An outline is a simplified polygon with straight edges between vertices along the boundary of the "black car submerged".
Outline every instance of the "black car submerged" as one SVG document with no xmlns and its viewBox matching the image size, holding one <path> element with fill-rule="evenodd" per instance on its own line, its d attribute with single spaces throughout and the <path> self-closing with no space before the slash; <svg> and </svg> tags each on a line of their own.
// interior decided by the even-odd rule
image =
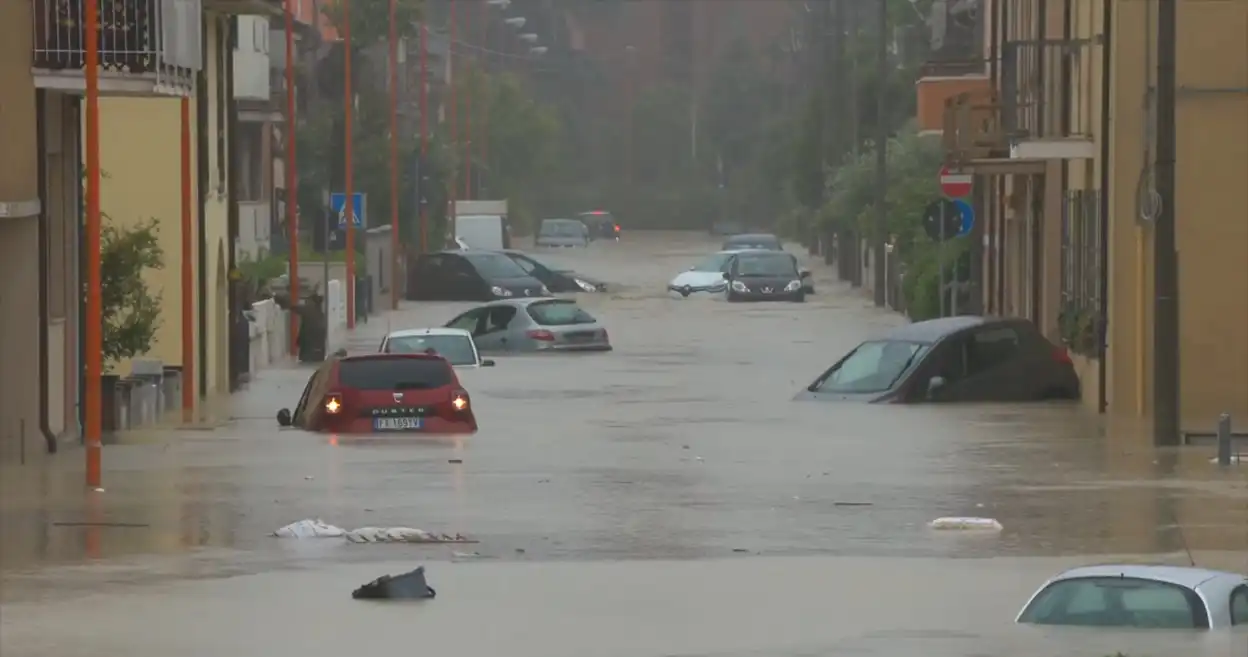
<svg viewBox="0 0 1248 657">
<path fill-rule="evenodd" d="M 514 250 L 507 250 L 502 253 L 513 260 L 522 270 L 545 285 L 550 291 L 558 293 L 569 292 L 607 292 L 607 284 L 591 277 L 572 271 L 564 269 L 559 269 L 541 262 L 520 251 Z"/>
<path fill-rule="evenodd" d="M 1079 399 L 1080 383 L 1067 351 L 1046 339 L 1029 321 L 1019 319 L 961 316 L 919 322 L 895 328 L 881 338 L 865 341 L 834 364 L 795 398 L 799 400 L 855 400 L 873 403 L 966 402 L 1007 402 Z"/>
<path fill-rule="evenodd" d="M 726 297 L 727 301 L 755 301 L 778 300 L 801 302 L 805 300 L 806 292 L 796 258 L 792 255 L 782 251 L 746 251 L 735 254 L 729 261 L 723 274 L 728 282 Z"/>
<path fill-rule="evenodd" d="M 620 225 L 611 212 L 599 210 L 598 211 L 584 212 L 577 215 L 578 219 L 585 225 L 589 232 L 590 239 L 618 239 L 620 235 Z"/>
<path fill-rule="evenodd" d="M 459 251 L 445 251 L 421 255 L 409 272 L 406 299 L 414 300 L 488 301 L 502 298 L 547 296 L 551 292 L 544 284 L 524 271 L 515 261 L 502 253 L 490 251 L 463 250 Z"/>
</svg>

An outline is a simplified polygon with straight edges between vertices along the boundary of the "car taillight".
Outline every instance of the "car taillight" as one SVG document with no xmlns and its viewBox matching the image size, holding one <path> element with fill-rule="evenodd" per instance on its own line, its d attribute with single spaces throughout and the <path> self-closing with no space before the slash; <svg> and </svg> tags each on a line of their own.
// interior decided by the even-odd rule
<svg viewBox="0 0 1248 657">
<path fill-rule="evenodd" d="M 1053 349 L 1052 354 L 1054 361 L 1061 364 L 1074 364 L 1069 353 L 1065 348 L 1058 346 Z"/>
<path fill-rule="evenodd" d="M 531 330 L 526 332 L 526 335 L 533 340 L 544 341 L 555 341 L 555 335 L 550 331 L 542 329 L 537 330 Z"/>
<path fill-rule="evenodd" d="M 470 410 L 470 399 L 468 393 L 463 390 L 456 390 L 452 392 L 451 401 L 451 405 L 454 410 L 458 412 L 464 412 Z"/>
<path fill-rule="evenodd" d="M 330 393 L 325 397 L 324 407 L 327 413 L 332 414 L 337 414 L 341 412 L 343 407 L 343 399 L 340 393 Z"/>
<path fill-rule="evenodd" d="M 619 225 L 617 224 L 613 226 L 614 230 L 614 231 L 618 233 L 621 229 Z"/>
</svg>

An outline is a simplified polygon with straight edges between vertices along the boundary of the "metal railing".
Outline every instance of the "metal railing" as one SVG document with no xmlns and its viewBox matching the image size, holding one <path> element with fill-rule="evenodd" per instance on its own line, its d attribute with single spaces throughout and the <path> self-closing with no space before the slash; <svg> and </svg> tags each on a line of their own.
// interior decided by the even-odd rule
<svg viewBox="0 0 1248 657">
<path fill-rule="evenodd" d="M 1093 68 L 1088 57 L 1100 57 L 1093 46 L 1100 45 L 1096 40 L 1049 40 L 1045 41 L 1008 41 L 1003 44 L 1001 74 L 1002 120 L 1007 134 L 1014 139 L 1034 139 L 1057 138 L 1091 134 L 1093 121 L 1088 100 L 1093 92 Z"/>
<path fill-rule="evenodd" d="M 1101 280 L 1105 274 L 1102 253 L 1101 223 L 1103 219 L 1100 209 L 1101 190 L 1070 190 L 1065 195 L 1061 226 L 1061 325 L 1062 338 L 1072 350 L 1089 356 L 1096 355 L 1104 338 L 1105 320 L 1101 313 Z"/>
<path fill-rule="evenodd" d="M 192 91 L 195 71 L 201 69 L 201 0 L 99 0 L 99 62 L 102 75 L 151 78 L 156 93 L 183 94 Z M 82 72 L 85 66 L 85 21 L 83 0 L 32 0 L 32 67 L 37 70 L 57 72 Z"/>
</svg>

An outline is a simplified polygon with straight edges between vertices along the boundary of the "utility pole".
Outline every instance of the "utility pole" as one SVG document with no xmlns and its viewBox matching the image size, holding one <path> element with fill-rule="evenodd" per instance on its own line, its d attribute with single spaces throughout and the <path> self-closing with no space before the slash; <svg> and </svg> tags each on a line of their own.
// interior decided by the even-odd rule
<svg viewBox="0 0 1248 657">
<path fill-rule="evenodd" d="M 825 176 L 839 167 L 843 153 L 841 131 L 845 105 L 842 92 L 845 87 L 842 61 L 844 54 L 844 6 L 842 0 L 825 0 L 830 4 L 825 55 L 825 65 L 828 69 L 825 79 Z M 837 217 L 836 222 L 837 268 L 840 280 L 852 280 L 852 269 L 856 247 L 848 229 L 841 223 L 844 218 Z M 826 251 L 824 261 L 830 263 L 831 251 Z"/>
<path fill-rule="evenodd" d="M 1154 224 L 1154 294 L 1153 415 L 1154 443 L 1159 446 L 1174 446 L 1180 444 L 1181 419 L 1180 414 L 1181 385 L 1180 374 L 1178 259 L 1176 248 L 1176 116 L 1176 84 L 1177 0 L 1158 0 L 1157 43 L 1157 129 L 1155 175 L 1156 187 L 1161 199 L 1161 209 Z"/>
<path fill-rule="evenodd" d="M 889 130 L 886 114 L 887 107 L 885 82 L 889 73 L 888 48 L 888 0 L 878 0 L 878 31 L 876 45 L 877 67 L 875 147 L 876 151 L 875 174 L 875 211 L 873 237 L 873 293 L 875 307 L 883 307 L 887 304 L 886 288 L 887 280 L 885 264 L 886 253 L 887 213 L 885 205 L 887 193 L 887 149 Z"/>
</svg>

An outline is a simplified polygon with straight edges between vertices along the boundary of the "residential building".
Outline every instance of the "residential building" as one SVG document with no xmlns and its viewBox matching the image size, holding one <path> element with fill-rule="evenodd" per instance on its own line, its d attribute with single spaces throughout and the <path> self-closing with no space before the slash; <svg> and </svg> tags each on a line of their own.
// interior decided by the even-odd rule
<svg viewBox="0 0 1248 657">
<path fill-rule="evenodd" d="M 236 247 L 239 258 L 260 259 L 272 251 L 272 237 L 276 228 L 282 245 L 278 212 L 279 198 L 274 192 L 279 188 L 284 190 L 285 182 L 274 176 L 282 176 L 284 155 L 277 139 L 283 126 L 286 95 L 283 69 L 274 68 L 271 48 L 284 48 L 284 32 L 271 29 L 269 17 L 254 15 L 238 16 L 234 50 L 234 98 L 237 110 L 238 127 L 237 150 L 235 154 L 239 225 Z"/>
<path fill-rule="evenodd" d="M 101 6 L 100 55 L 100 106 L 101 210 L 115 226 L 156 217 L 165 268 L 150 273 L 150 281 L 163 300 L 162 323 L 150 355 L 173 367 L 181 367 L 181 200 L 180 167 L 181 99 L 190 99 L 194 198 L 197 380 L 189 382 L 200 395 L 228 388 L 227 255 L 231 223 L 226 201 L 234 187 L 229 183 L 230 138 L 226 108 L 229 99 L 232 16 L 240 12 L 273 14 L 281 9 L 278 0 L 105 0 Z M 0 368 L 25 374 L 0 381 L 0 461 L 54 451 L 61 440 L 80 436 L 82 376 L 82 184 L 85 80 L 82 0 L 34 0 L 4 4 L 0 72 L 6 83 L 5 101 L 0 108 L 0 129 L 9 152 L 0 169 Z M 110 363 L 111 370 L 126 373 L 126 363 Z"/>
<path fill-rule="evenodd" d="M 936 4 L 950 18 L 963 9 L 982 37 L 978 68 L 969 61 L 960 72 L 919 81 L 920 122 L 942 133 L 950 165 L 975 174 L 977 217 L 983 245 L 983 304 L 989 312 L 1029 317 L 1054 340 L 1065 340 L 1075 352 L 1088 407 L 1147 420 L 1153 413 L 1153 239 L 1159 199 L 1152 176 L 1156 153 L 1157 4 L 1127 0 L 961 0 Z M 1181 426 L 1184 431 L 1210 431 L 1221 411 L 1248 417 L 1248 233 L 1248 42 L 1248 3 L 1186 0 L 1178 2 L 1176 219 L 1179 275 Z"/>
</svg>

